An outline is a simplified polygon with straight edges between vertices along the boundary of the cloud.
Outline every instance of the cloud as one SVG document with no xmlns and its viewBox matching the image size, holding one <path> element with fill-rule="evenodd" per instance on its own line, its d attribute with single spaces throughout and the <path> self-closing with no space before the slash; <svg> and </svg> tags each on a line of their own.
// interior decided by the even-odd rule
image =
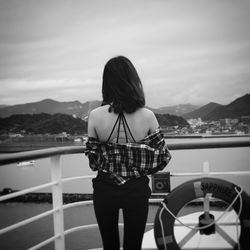
<svg viewBox="0 0 250 250">
<path fill-rule="evenodd" d="M 142 80 L 148 101 L 148 105 L 157 107 L 187 102 L 198 104 L 203 104 L 213 99 L 218 102 L 225 102 L 233 96 L 250 92 L 248 85 L 250 78 L 248 71 L 250 67 L 250 34 L 248 30 L 250 21 L 250 1 L 219 0 L 213 1 L 194 0 L 184 1 L 164 1 L 160 0 L 152 1 L 143 0 L 129 1 L 78 1 L 50 0 L 39 1 L 22 0 L 18 1 L 0 1 L 0 81 L 4 94 L 0 95 L 0 102 L 9 104 L 36 99 L 51 98 L 58 98 L 62 100 L 77 99 L 81 100 L 100 99 L 102 71 L 107 60 L 113 56 L 122 54 L 130 58 L 135 65 Z"/>
</svg>

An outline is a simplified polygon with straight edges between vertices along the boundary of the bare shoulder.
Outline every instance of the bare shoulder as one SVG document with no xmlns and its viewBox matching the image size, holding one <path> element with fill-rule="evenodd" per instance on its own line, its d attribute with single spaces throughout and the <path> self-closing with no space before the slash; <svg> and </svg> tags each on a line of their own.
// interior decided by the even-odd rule
<svg viewBox="0 0 250 250">
<path fill-rule="evenodd" d="M 149 127 L 149 131 L 152 132 L 154 132 L 159 126 L 157 119 L 153 111 L 152 111 L 147 108 L 143 108 L 138 111 L 141 112 L 141 116 L 142 116 L 144 121 L 146 121 Z"/>
<path fill-rule="evenodd" d="M 89 119 L 95 120 L 98 119 L 102 118 L 103 115 L 108 112 L 108 105 L 103 105 L 105 106 L 101 106 L 96 108 L 91 111 L 89 115 Z"/>
<path fill-rule="evenodd" d="M 152 120 L 150 119 L 155 119 L 155 115 L 154 112 L 147 108 L 142 108 L 138 111 L 141 112 L 142 116 L 143 116 L 147 119 Z"/>
</svg>

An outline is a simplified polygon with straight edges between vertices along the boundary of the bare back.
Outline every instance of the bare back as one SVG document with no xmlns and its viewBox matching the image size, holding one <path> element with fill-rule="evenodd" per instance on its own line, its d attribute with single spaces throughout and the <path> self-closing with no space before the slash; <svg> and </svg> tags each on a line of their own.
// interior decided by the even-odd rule
<svg viewBox="0 0 250 250">
<path fill-rule="evenodd" d="M 109 141 L 115 142 L 118 134 L 118 126 L 114 126 L 119 115 L 108 111 L 110 105 L 106 105 L 98 108 L 92 111 L 89 116 L 88 127 L 88 135 L 97 138 L 101 141 L 108 141 L 110 134 L 111 136 Z M 134 112 L 130 114 L 124 113 L 125 118 L 132 135 L 137 142 L 145 138 L 149 134 L 155 131 L 159 126 L 156 118 L 153 112 L 145 108 L 141 108 Z M 122 123 L 119 130 L 119 138 L 118 142 L 121 143 L 126 142 L 126 134 L 127 134 L 129 141 L 133 141 L 130 134 L 126 133 L 126 129 Z M 111 135 L 113 127 L 115 129 Z"/>
</svg>

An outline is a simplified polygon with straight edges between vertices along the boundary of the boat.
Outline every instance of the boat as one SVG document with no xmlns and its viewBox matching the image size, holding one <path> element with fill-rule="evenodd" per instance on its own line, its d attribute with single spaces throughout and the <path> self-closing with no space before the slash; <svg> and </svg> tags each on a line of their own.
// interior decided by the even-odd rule
<svg viewBox="0 0 250 250">
<path fill-rule="evenodd" d="M 34 167 L 35 161 L 33 160 L 29 160 L 31 161 L 25 161 L 19 162 L 17 163 L 17 167 L 21 168 L 24 167 Z"/>
</svg>

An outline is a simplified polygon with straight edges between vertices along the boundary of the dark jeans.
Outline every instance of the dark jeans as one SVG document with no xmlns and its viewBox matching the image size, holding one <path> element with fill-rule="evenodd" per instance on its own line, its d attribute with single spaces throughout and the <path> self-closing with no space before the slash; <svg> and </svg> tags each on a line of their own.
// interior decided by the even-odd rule
<svg viewBox="0 0 250 250">
<path fill-rule="evenodd" d="M 148 214 L 148 201 L 151 191 L 148 185 L 149 180 L 146 176 L 135 179 L 131 179 L 121 186 L 117 186 L 113 181 L 101 173 L 98 173 L 97 178 L 93 179 L 94 197 L 93 195 L 94 207 L 96 216 L 102 238 L 104 250 L 116 250 L 120 249 L 119 231 L 118 229 L 119 209 L 121 208 L 123 212 L 124 222 L 124 239 L 123 250 L 141 250 L 141 246 L 146 223 Z"/>
</svg>

